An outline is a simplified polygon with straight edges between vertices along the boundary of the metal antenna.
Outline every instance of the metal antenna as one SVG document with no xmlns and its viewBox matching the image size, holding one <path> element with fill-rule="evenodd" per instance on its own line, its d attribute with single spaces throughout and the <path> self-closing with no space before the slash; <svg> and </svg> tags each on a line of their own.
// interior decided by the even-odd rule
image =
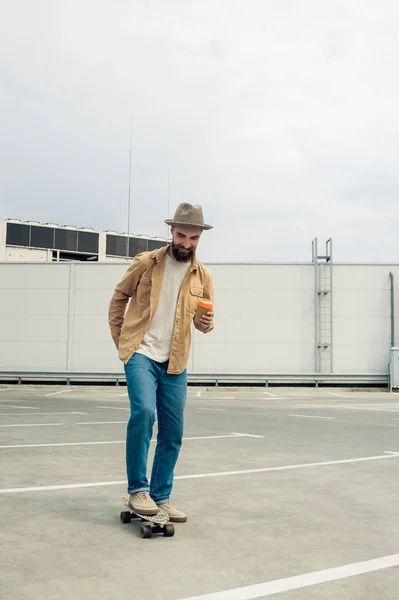
<svg viewBox="0 0 399 600">
<path fill-rule="evenodd" d="M 123 213 L 123 199 L 121 196 L 120 201 L 120 209 L 119 226 L 119 231 L 120 235 L 122 233 L 122 229 Z"/>
<path fill-rule="evenodd" d="M 131 112 L 130 127 L 130 141 L 129 164 L 129 175 L 128 198 L 128 209 L 127 230 L 126 253 L 127 258 L 129 255 L 129 245 L 130 225 L 131 203 L 131 168 L 132 146 L 132 114 Z"/>
<path fill-rule="evenodd" d="M 168 206 L 167 215 L 169 219 L 170 217 L 170 167 L 168 170 Z M 167 239 L 169 236 L 169 226 L 167 226 Z"/>
</svg>

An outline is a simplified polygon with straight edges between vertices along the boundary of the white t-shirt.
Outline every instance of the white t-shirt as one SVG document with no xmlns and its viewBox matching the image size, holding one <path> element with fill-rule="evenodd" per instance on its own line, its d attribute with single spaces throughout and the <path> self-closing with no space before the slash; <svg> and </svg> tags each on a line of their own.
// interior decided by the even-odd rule
<svg viewBox="0 0 399 600">
<path fill-rule="evenodd" d="M 169 360 L 175 319 L 177 301 L 181 285 L 191 262 L 178 262 L 167 253 L 163 279 L 161 287 L 159 300 L 155 312 L 146 332 L 144 338 L 136 352 L 143 354 L 155 361 L 160 362 L 165 362 Z"/>
</svg>

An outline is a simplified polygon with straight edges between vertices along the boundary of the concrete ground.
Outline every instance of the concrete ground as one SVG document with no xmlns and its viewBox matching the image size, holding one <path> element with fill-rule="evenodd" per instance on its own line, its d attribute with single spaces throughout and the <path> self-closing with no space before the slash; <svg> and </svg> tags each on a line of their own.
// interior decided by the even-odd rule
<svg viewBox="0 0 399 600">
<path fill-rule="evenodd" d="M 125 491 L 125 430 L 128 417 L 128 401 L 125 387 L 0 386 L 0 451 L 2 480 L 0 493 L 2 597 L 12 600 L 79 600 L 83 599 L 110 600 L 239 600 L 274 597 L 284 600 L 399 600 L 399 396 L 385 392 L 356 392 L 332 389 L 189 389 L 184 443 L 175 474 L 173 502 L 189 513 L 188 523 L 176 525 L 175 537 L 139 538 L 140 523 L 120 524 L 121 498 Z"/>
</svg>

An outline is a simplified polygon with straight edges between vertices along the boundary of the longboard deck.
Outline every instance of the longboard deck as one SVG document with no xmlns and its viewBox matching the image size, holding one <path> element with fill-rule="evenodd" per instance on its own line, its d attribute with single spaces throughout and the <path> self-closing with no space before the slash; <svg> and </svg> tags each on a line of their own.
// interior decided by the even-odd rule
<svg viewBox="0 0 399 600">
<path fill-rule="evenodd" d="M 169 516 L 164 510 L 160 509 L 156 515 L 145 515 L 134 510 L 129 504 L 128 497 L 124 496 L 123 501 L 124 506 L 131 512 L 132 518 L 138 517 L 144 521 L 160 525 L 166 525 L 169 521 Z"/>
<path fill-rule="evenodd" d="M 128 523 L 133 519 L 141 519 L 142 522 L 147 523 L 141 526 L 140 531 L 141 538 L 150 538 L 155 533 L 161 533 L 166 537 L 171 537 L 175 534 L 175 529 L 173 524 L 169 522 L 169 515 L 164 510 L 160 509 L 156 515 L 144 515 L 133 510 L 129 503 L 129 498 L 125 496 L 123 498 L 123 503 L 128 510 L 128 511 L 120 513 L 120 521 L 123 523 Z"/>
</svg>

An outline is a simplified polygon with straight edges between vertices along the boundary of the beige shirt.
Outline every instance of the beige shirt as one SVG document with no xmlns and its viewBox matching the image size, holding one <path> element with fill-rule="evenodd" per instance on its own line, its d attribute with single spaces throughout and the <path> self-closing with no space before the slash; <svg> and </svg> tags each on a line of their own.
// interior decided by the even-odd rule
<svg viewBox="0 0 399 600">
<path fill-rule="evenodd" d="M 175 320 L 177 301 L 181 285 L 189 267 L 189 263 L 178 262 L 167 253 L 164 273 L 158 303 L 155 312 L 149 324 L 143 340 L 136 351 L 147 356 L 157 362 L 164 362 L 169 360 Z"/>
<path fill-rule="evenodd" d="M 126 364 L 142 343 L 159 301 L 166 262 L 166 258 L 170 245 L 157 250 L 138 254 L 122 279 L 117 285 L 109 305 L 109 325 L 112 337 L 119 352 L 119 358 Z M 198 299 L 202 297 L 214 300 L 214 288 L 212 274 L 195 256 L 189 265 L 178 294 L 168 368 L 168 373 L 177 374 L 183 372 L 187 365 L 191 344 L 191 332 Z M 214 327 L 213 321 L 205 333 L 212 331 Z"/>
</svg>

